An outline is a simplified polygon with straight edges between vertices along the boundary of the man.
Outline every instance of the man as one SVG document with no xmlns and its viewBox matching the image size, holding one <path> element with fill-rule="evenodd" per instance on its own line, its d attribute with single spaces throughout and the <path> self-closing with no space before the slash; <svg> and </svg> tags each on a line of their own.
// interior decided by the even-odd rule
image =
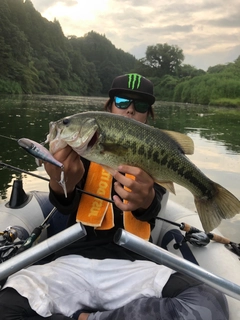
<svg viewBox="0 0 240 320">
<path fill-rule="evenodd" d="M 166 189 L 154 183 L 153 179 L 142 169 L 121 164 L 112 177 L 100 166 L 83 159 L 68 146 L 54 153 L 54 157 L 64 165 L 67 192 L 68 196 L 64 197 L 63 190 L 59 183 L 61 170 L 45 162 L 45 167 L 50 177 L 50 200 L 62 214 L 69 214 L 69 226 L 78 221 L 84 221 L 87 233 L 86 237 L 77 241 L 56 253 L 55 260 L 43 266 L 32 266 L 13 275 L 9 278 L 0 296 L 0 312 L 5 315 L 5 319 L 33 319 L 66 320 L 72 317 L 79 320 L 131 319 L 146 320 L 155 319 L 214 320 L 228 320 L 228 310 L 226 300 L 222 294 L 195 280 L 180 274 L 162 265 L 158 265 L 114 243 L 113 238 L 117 228 L 123 228 L 151 241 L 150 233 L 155 224 L 155 219 L 161 208 L 161 201 Z M 107 111 L 146 123 L 149 115 L 153 116 L 152 105 L 155 101 L 152 82 L 138 74 L 126 74 L 114 79 L 109 94 L 109 99 L 104 106 Z M 114 201 L 113 206 L 104 201 L 96 207 L 95 199 L 77 192 L 76 186 L 87 191 L 99 193 L 102 187 Z M 89 214 L 94 206 L 96 221 L 89 220 Z"/>
</svg>

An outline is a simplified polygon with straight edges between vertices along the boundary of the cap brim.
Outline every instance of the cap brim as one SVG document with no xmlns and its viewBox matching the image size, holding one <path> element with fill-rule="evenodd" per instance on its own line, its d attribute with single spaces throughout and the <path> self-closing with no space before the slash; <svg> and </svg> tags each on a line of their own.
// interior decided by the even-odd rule
<svg viewBox="0 0 240 320">
<path fill-rule="evenodd" d="M 144 92 L 138 91 L 134 91 L 130 89 L 129 89 L 114 88 L 109 90 L 109 97 L 112 98 L 115 96 L 126 93 L 126 94 L 131 93 L 135 93 L 146 101 L 150 103 L 152 105 L 155 101 L 155 97 L 152 95 Z"/>
</svg>

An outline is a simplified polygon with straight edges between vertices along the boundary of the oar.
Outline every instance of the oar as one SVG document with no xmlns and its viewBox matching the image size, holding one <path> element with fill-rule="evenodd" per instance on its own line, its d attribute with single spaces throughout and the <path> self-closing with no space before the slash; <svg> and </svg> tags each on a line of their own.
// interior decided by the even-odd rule
<svg viewBox="0 0 240 320">
<path fill-rule="evenodd" d="M 50 180 L 50 179 L 40 176 L 30 172 L 16 167 L 2 162 L 1 160 L 0 162 L 0 166 L 5 167 L 7 168 L 18 172 L 27 174 L 35 177 L 46 181 L 49 182 Z M 106 198 L 89 192 L 83 190 L 77 187 L 76 189 L 81 192 L 85 194 L 93 197 L 98 198 L 104 201 L 111 202 L 109 203 L 113 203 L 115 202 L 111 199 Z"/>
<path fill-rule="evenodd" d="M 240 286 L 230 281 L 220 277 L 207 271 L 195 264 L 191 262 L 177 256 L 161 248 L 160 247 L 142 239 L 122 229 L 118 229 L 115 235 L 114 240 L 115 243 L 155 262 L 158 264 L 162 264 L 174 270 L 188 275 L 203 282 L 216 289 L 240 301 Z"/>
<path fill-rule="evenodd" d="M 24 251 L 8 260 L 0 264 L 0 281 L 6 278 L 12 274 L 32 264 L 61 249 L 83 237 L 86 236 L 86 231 L 84 226 L 80 223 L 77 223 L 64 230 L 34 246 L 25 251 Z"/>
</svg>

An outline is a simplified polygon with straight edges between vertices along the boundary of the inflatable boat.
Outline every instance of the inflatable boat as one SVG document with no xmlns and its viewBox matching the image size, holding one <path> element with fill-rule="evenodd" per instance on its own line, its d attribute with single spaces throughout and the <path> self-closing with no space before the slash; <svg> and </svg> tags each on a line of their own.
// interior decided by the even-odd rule
<svg viewBox="0 0 240 320">
<path fill-rule="evenodd" d="M 225 293 L 229 303 L 230 315 L 231 320 L 240 320 L 240 262 L 238 252 L 234 251 L 234 247 L 212 240 L 210 236 L 203 232 L 200 220 L 196 213 L 183 207 L 168 199 L 168 193 L 164 197 L 163 204 L 152 235 L 153 244 L 147 242 L 122 230 L 116 235 L 116 243 L 145 256 L 158 263 L 164 264 L 177 271 L 184 272 L 189 275 L 201 280 Z M 53 252 L 85 235 L 85 228 L 80 224 L 66 229 L 67 218 L 55 209 L 49 201 L 47 192 L 33 191 L 25 193 L 21 180 L 15 180 L 12 189 L 10 199 L 0 205 L 0 282 L 13 273 L 33 263 L 45 263 Z M 224 239 L 219 230 L 215 229 L 210 235 L 218 235 L 220 239 Z M 185 231 L 185 226 L 191 226 L 190 230 Z"/>
</svg>

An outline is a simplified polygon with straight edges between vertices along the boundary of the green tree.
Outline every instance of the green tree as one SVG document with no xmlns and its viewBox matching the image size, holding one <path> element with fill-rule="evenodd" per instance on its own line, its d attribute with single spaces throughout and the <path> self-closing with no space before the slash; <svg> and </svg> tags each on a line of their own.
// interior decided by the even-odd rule
<svg viewBox="0 0 240 320">
<path fill-rule="evenodd" d="M 207 71 L 207 73 L 220 73 L 224 71 L 226 71 L 224 70 L 228 67 L 226 65 L 218 64 L 214 66 L 210 66 Z"/>
<path fill-rule="evenodd" d="M 187 77 L 196 77 L 194 76 L 204 75 L 206 72 L 204 70 L 195 68 L 194 66 L 187 64 L 183 64 L 178 67 L 177 73 L 178 77 L 182 78 Z"/>
<path fill-rule="evenodd" d="M 160 78 L 158 84 L 155 84 L 154 91 L 154 93 L 157 98 L 158 99 L 164 101 L 173 101 L 174 90 L 179 81 L 179 80 L 176 76 L 168 75 L 163 76 L 165 77 Z"/>
<path fill-rule="evenodd" d="M 154 46 L 148 46 L 146 52 L 146 56 L 144 60 L 144 64 L 148 65 L 153 69 L 154 75 L 155 76 L 162 77 L 167 74 L 172 75 L 176 75 L 180 66 L 182 63 L 184 59 L 183 51 L 177 45 L 173 45 L 171 46 L 166 43 L 162 44 L 157 44 Z"/>
</svg>

